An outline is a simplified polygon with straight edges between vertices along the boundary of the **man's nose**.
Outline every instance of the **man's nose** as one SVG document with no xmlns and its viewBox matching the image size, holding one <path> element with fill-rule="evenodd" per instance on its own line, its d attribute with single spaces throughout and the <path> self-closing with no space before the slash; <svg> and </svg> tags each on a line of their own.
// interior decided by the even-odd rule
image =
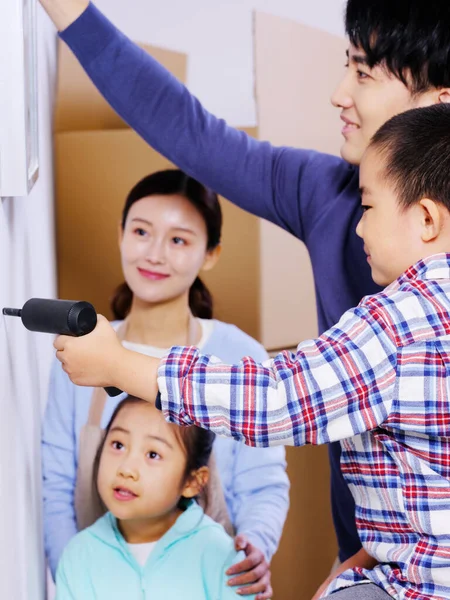
<svg viewBox="0 0 450 600">
<path fill-rule="evenodd" d="M 348 109 L 353 105 L 353 99 L 351 94 L 350 83 L 350 74 L 348 70 L 334 91 L 331 97 L 331 102 L 334 107 Z"/>
</svg>

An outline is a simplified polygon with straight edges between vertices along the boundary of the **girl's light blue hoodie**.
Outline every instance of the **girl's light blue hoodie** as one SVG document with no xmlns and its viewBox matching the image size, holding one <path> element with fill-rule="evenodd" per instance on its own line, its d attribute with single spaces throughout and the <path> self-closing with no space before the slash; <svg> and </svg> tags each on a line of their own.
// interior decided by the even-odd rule
<svg viewBox="0 0 450 600">
<path fill-rule="evenodd" d="M 243 558 L 243 553 L 235 552 L 233 541 L 220 526 L 207 516 L 195 501 L 191 501 L 186 509 L 179 517 L 176 522 L 155 545 L 144 567 L 140 566 L 129 550 L 127 544 L 119 530 L 114 515 L 108 513 L 91 526 L 75 536 L 66 548 L 59 564 L 56 578 L 57 600 L 230 600 L 240 597 L 227 583 L 225 572 L 230 566 Z M 255 599 L 253 595 L 245 598 Z"/>
</svg>

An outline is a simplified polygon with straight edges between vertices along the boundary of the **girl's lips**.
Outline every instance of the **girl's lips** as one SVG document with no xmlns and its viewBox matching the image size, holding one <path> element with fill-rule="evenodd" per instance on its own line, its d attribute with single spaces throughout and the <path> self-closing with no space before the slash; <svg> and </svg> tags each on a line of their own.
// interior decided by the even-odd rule
<svg viewBox="0 0 450 600">
<path fill-rule="evenodd" d="M 167 274 L 166 274 L 149 271 L 141 268 L 138 268 L 139 273 L 144 277 L 153 281 L 158 281 L 166 279 L 171 276 Z"/>
<path fill-rule="evenodd" d="M 114 488 L 113 492 L 115 499 L 124 502 L 130 501 L 138 497 L 137 496 L 137 495 L 130 491 L 125 488 Z"/>
</svg>

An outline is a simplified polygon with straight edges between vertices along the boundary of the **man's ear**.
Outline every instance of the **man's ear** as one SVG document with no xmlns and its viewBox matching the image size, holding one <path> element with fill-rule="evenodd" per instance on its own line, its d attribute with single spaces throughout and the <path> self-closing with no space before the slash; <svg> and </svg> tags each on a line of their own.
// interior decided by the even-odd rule
<svg viewBox="0 0 450 600">
<path fill-rule="evenodd" d="M 186 498 L 191 498 L 195 497 L 201 493 L 201 492 L 207 484 L 209 479 L 209 468 L 205 466 L 191 472 L 183 488 L 182 492 L 182 496 Z"/>
<path fill-rule="evenodd" d="M 118 240 L 119 248 L 120 248 L 123 238 L 124 233 L 121 222 L 119 220 L 118 227 Z"/>
<path fill-rule="evenodd" d="M 433 200 L 428 198 L 424 198 L 419 201 L 419 206 L 421 213 L 421 232 L 422 242 L 427 243 L 433 241 L 438 237 L 443 225 L 443 218 L 442 209 L 443 207 Z"/>
<path fill-rule="evenodd" d="M 206 257 L 201 270 L 204 271 L 208 271 L 212 269 L 217 263 L 221 255 L 222 247 L 220 243 L 219 245 L 212 249 L 207 251 Z"/>
</svg>

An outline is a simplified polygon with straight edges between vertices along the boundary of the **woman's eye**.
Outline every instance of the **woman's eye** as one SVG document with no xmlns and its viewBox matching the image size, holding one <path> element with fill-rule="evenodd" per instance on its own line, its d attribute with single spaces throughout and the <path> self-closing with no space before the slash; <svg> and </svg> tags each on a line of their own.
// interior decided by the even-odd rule
<svg viewBox="0 0 450 600">
<path fill-rule="evenodd" d="M 185 245 L 186 243 L 187 242 L 183 239 L 179 237 L 175 237 L 171 240 L 173 241 L 175 245 Z"/>
<path fill-rule="evenodd" d="M 142 236 L 146 235 L 147 232 L 144 229 L 140 228 L 136 228 L 134 231 L 135 234 L 139 236 Z"/>
<path fill-rule="evenodd" d="M 158 453 L 154 451 L 151 451 L 147 453 L 147 457 L 153 460 L 159 460 L 161 458 L 159 454 Z"/>
<path fill-rule="evenodd" d="M 118 441 L 113 441 L 111 444 L 112 448 L 116 450 L 120 450 L 124 447 L 122 443 Z"/>
<path fill-rule="evenodd" d="M 363 205 L 361 206 L 363 213 L 370 209 L 371 207 L 367 205 Z"/>
</svg>

